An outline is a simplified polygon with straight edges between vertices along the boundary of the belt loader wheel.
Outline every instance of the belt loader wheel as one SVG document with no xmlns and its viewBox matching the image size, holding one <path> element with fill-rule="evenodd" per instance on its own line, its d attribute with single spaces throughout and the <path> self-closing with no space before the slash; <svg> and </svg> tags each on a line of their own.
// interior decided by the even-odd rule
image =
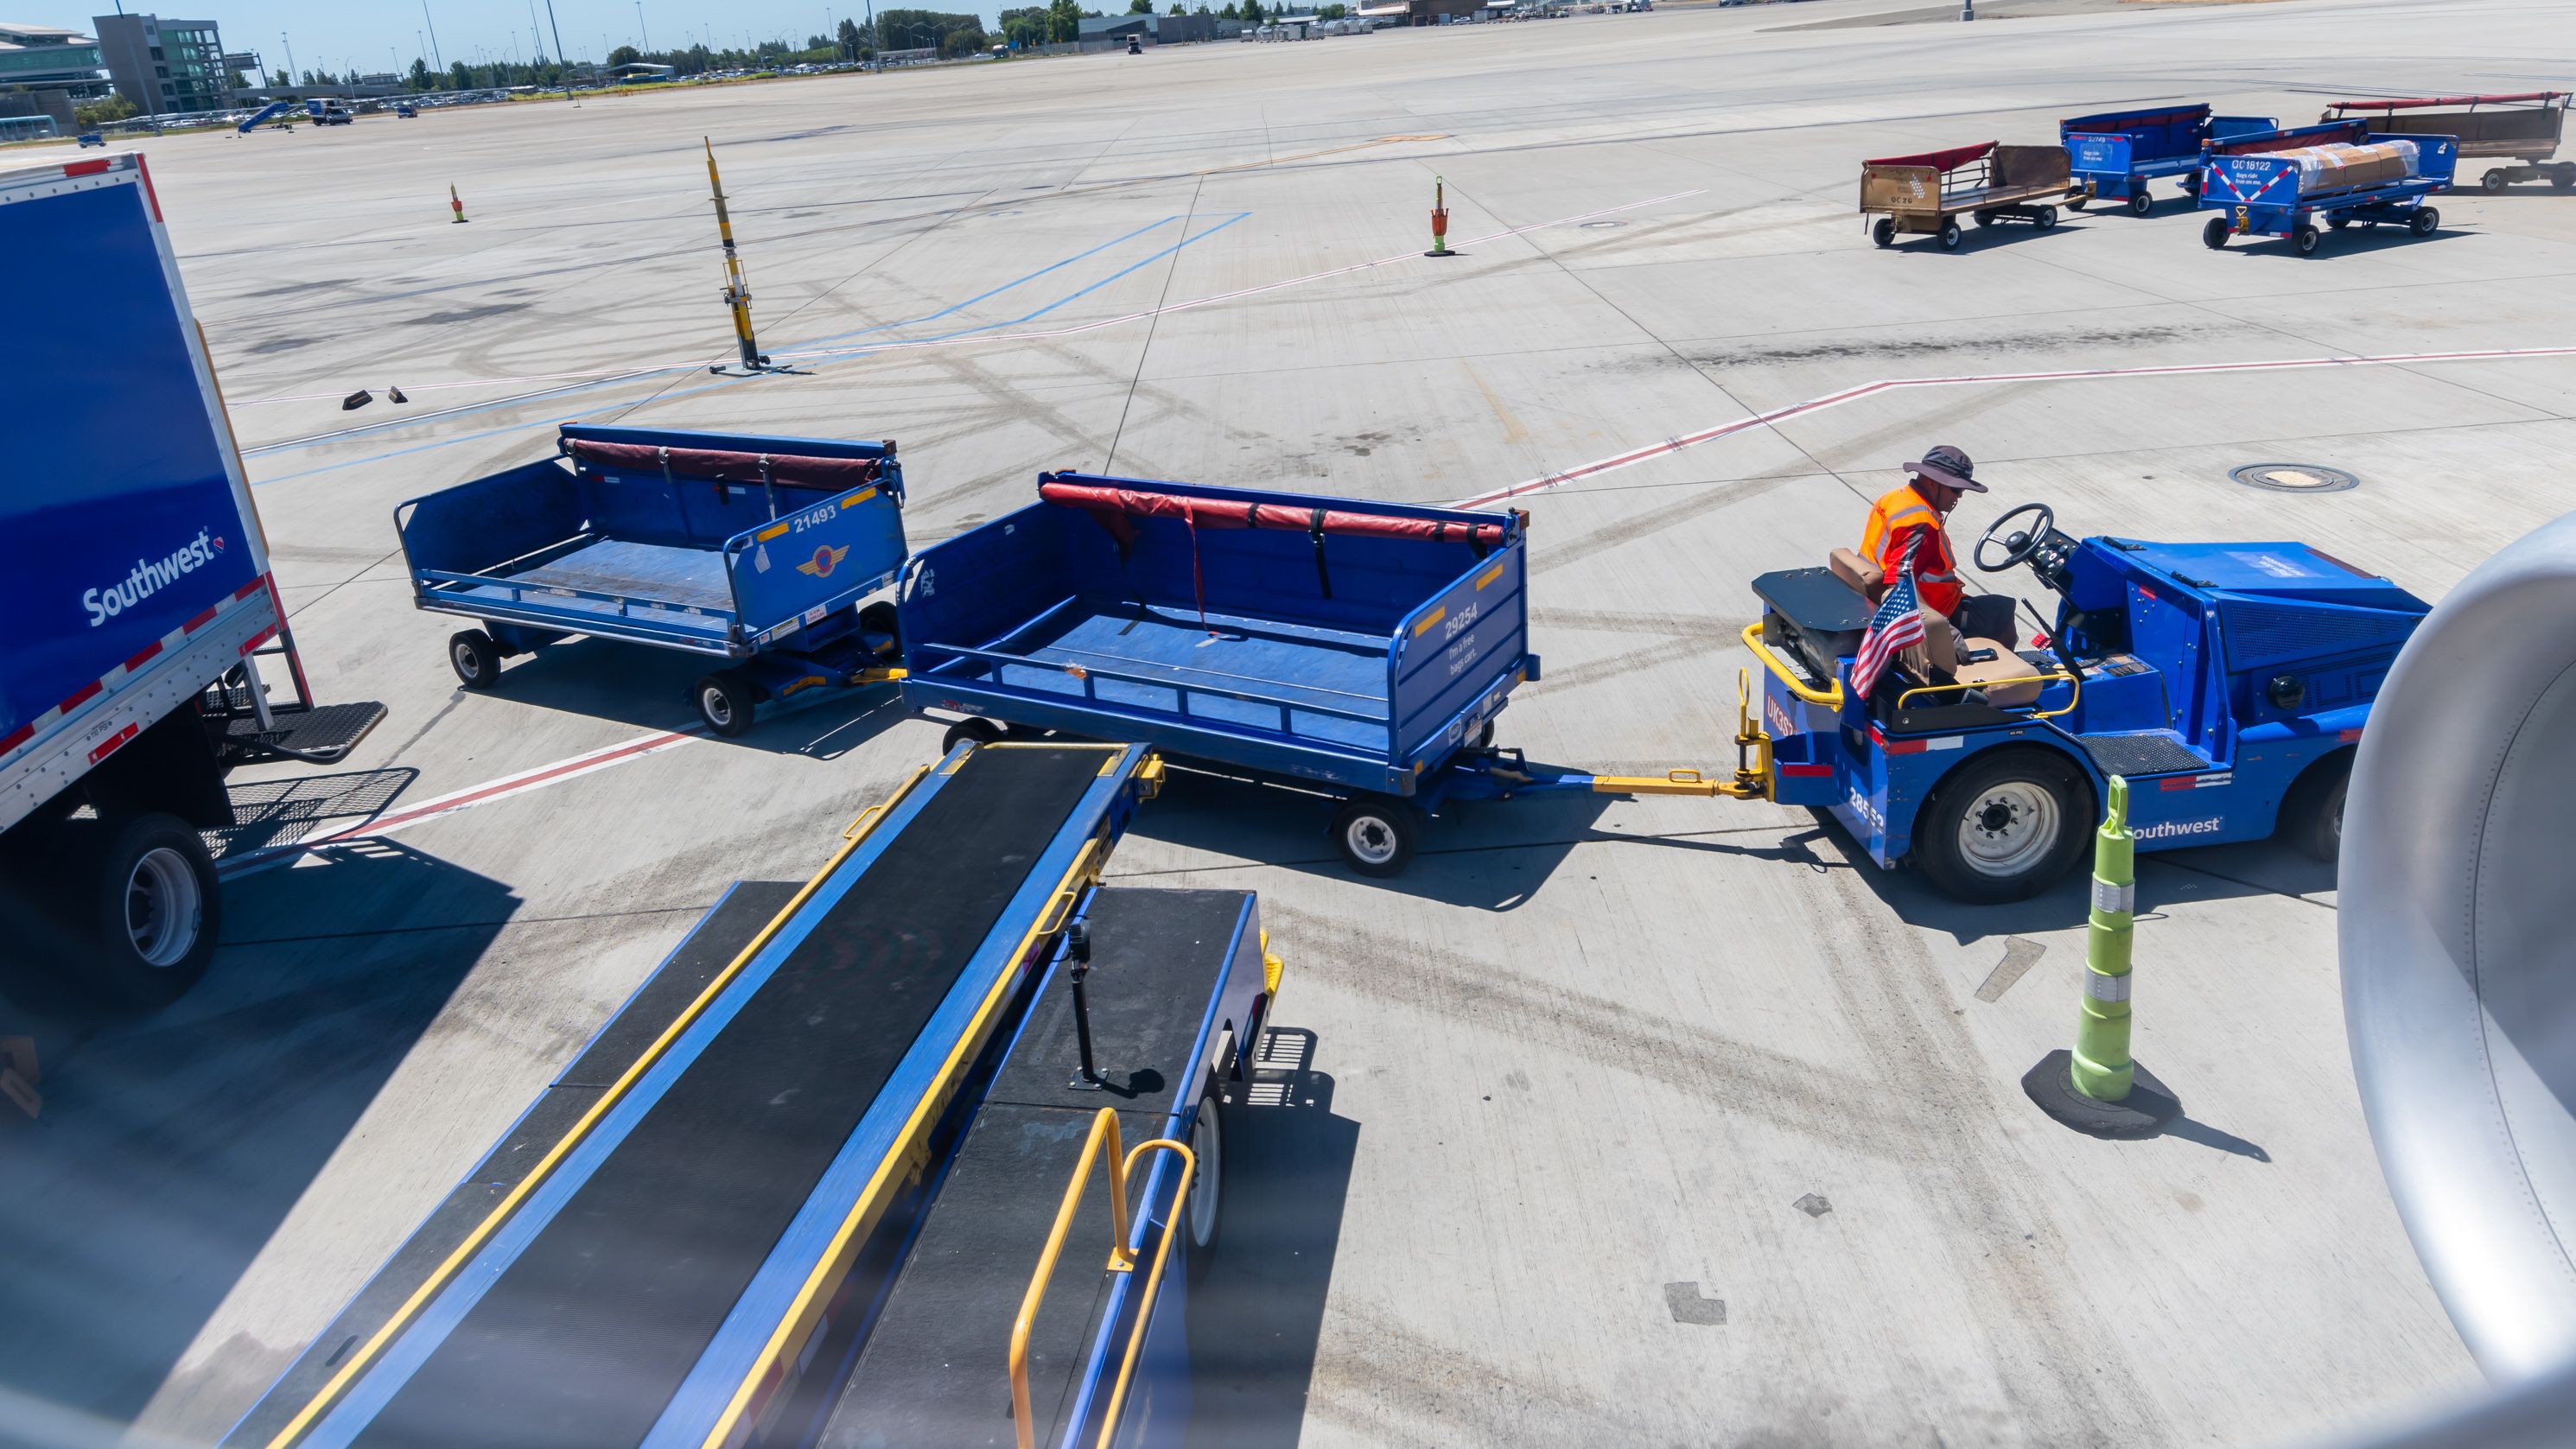
<svg viewBox="0 0 2576 1449">
<path fill-rule="evenodd" d="M 1379 878 L 1396 876 L 1405 868 L 1414 850 L 1419 830 L 1419 814 L 1409 803 L 1381 796 L 1353 799 L 1338 812 L 1332 827 L 1333 842 L 1347 865 L 1360 874 Z"/>
<path fill-rule="evenodd" d="M 1188 1253 L 1187 1277 L 1194 1284 L 1202 1279 L 1213 1262 L 1222 1225 L 1226 1160 L 1224 1123 L 1221 1111 L 1222 1095 L 1213 1091 L 1202 1097 L 1194 1117 L 1189 1143 L 1196 1163 L 1182 1215 Z"/>
<path fill-rule="evenodd" d="M 2074 864 L 2087 838 L 2083 812 L 2090 807 L 2090 791 L 2070 763 L 2053 753 L 2032 749 L 1998 749 L 1966 762 L 1940 783 L 1918 817 L 1914 834 L 1920 864 L 1933 883 L 1953 898 L 1970 903 L 1997 903 L 2026 899 L 2048 888 Z"/>
</svg>

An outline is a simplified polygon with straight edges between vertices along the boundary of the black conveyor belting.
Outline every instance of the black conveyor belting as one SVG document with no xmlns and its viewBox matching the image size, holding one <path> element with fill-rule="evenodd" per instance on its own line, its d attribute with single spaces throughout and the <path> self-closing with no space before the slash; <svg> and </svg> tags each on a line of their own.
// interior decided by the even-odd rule
<svg viewBox="0 0 2576 1449">
<path fill-rule="evenodd" d="M 1101 771 L 1100 749 L 976 749 L 909 822 L 357 1437 L 369 1449 L 531 1449 L 632 1445 L 641 1441 L 939 1003 Z"/>
<path fill-rule="evenodd" d="M 1249 892 L 1103 888 L 1094 894 L 1087 916 L 1095 960 L 1087 986 L 1098 1061 L 1108 1089 L 1074 1089 L 1078 1058 L 1067 975 L 1060 963 L 985 1098 L 815 1449 L 879 1449 L 883 1446 L 1009 1449 L 1015 1442 L 1006 1364 L 1012 1326 L 1095 1113 L 1114 1107 L 1127 1148 L 1156 1136 L 1183 1094 L 1201 1090 L 1191 1049 L 1225 973 Z M 1030 1380 L 1040 1445 L 1056 1444 L 1105 1301 L 1109 1220 L 1105 1172 L 1096 1165 L 1031 1337 Z M 1152 1164 L 1139 1161 L 1135 1194 Z"/>
</svg>

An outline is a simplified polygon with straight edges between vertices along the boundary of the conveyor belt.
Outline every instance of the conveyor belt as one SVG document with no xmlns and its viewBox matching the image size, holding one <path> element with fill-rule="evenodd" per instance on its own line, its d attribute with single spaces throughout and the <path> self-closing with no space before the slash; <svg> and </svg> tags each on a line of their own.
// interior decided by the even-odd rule
<svg viewBox="0 0 2576 1449">
<path fill-rule="evenodd" d="M 276 1443 L 383 1446 L 696 1444 L 739 1404 L 736 1389 L 761 1367 L 777 1323 L 812 1300 L 814 1280 L 843 1246 L 845 1218 L 917 1145 L 918 1124 L 950 1093 L 1062 887 L 1098 862 L 1091 840 L 1122 825 L 1141 751 L 1128 747 L 1048 746 L 973 748 L 917 784 L 776 923 L 730 978 L 573 1133 L 552 1171 L 470 1235 L 377 1340 L 361 1346 Z"/>
<path fill-rule="evenodd" d="M 1240 1035 L 1253 1027 L 1244 1008 L 1263 982 L 1253 895 L 1247 892 L 1104 889 L 1094 893 L 1087 915 L 1095 962 L 1089 983 L 1092 1031 L 1107 1090 L 1072 1089 L 1079 1058 L 1064 967 L 1057 965 L 984 1100 L 818 1442 L 817 1449 L 953 1449 L 1014 1444 L 1006 1366 L 1011 1328 L 1095 1112 L 1114 1107 L 1127 1146 L 1168 1134 L 1185 1138 L 1215 1050 L 1229 1025 Z M 1083 1400 L 1115 1288 L 1141 1290 L 1144 1274 L 1110 1275 L 1099 1270 L 1110 1232 L 1105 1180 L 1097 1170 L 1031 1338 L 1030 1373 L 1041 1444 L 1057 1444 Z M 1109 1374 L 1123 1355 L 1123 1338 L 1106 1356 Z"/>
</svg>

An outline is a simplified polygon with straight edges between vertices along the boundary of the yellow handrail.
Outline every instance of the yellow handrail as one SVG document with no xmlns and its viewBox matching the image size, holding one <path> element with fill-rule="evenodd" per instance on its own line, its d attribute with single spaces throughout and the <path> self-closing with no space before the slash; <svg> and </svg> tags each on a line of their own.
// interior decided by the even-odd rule
<svg viewBox="0 0 2576 1449">
<path fill-rule="evenodd" d="M 1819 690 L 1807 684 L 1790 666 L 1766 646 L 1761 622 L 1746 625 L 1741 636 L 1747 648 L 1764 663 L 1769 672 L 1796 696 L 1807 703 L 1840 710 L 1844 702 L 1844 691 L 1838 677 L 1828 689 Z"/>
<path fill-rule="evenodd" d="M 2082 677 L 2062 669 L 2036 675 L 2042 684 L 2064 681 L 2073 685 L 2068 702 L 2058 709 L 2030 713 L 2027 719 L 2053 719 L 2072 712 L 2080 702 Z M 1901 712 L 1915 696 L 1954 691 L 1966 691 L 1987 687 L 1988 683 L 2004 684 L 2024 682 L 2019 680 L 1984 682 L 1956 682 L 1944 685 L 1925 685 L 1907 689 L 1899 696 L 1896 707 Z"/>
<path fill-rule="evenodd" d="M 1126 1188 L 1134 1161 L 1149 1150 L 1172 1150 L 1182 1155 L 1183 1167 L 1171 1212 L 1148 1277 L 1134 1329 L 1108 1407 L 1101 1444 L 1107 1446 L 1141 1347 L 1149 1310 L 1160 1281 L 1195 1168 L 1195 1156 L 1186 1145 L 1169 1139 L 1152 1139 L 1122 1153 L 1116 1111 L 1104 1107 L 1097 1112 L 1012 1329 L 1008 1357 L 1014 1423 L 1018 1449 L 1035 1449 L 1035 1429 L 1027 1379 L 1027 1342 L 1102 1143 L 1106 1139 L 1113 1235 L 1107 1271 L 1131 1272 L 1135 1261 L 1128 1247 L 1130 1219 Z"/>
</svg>

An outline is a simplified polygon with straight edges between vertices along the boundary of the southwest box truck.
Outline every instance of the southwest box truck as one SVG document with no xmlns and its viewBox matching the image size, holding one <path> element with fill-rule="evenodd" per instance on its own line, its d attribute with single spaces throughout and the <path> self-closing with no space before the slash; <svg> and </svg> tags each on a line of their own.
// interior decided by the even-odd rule
<svg viewBox="0 0 2576 1449">
<path fill-rule="evenodd" d="M 130 1005 L 174 999 L 204 973 L 221 917 L 216 868 L 201 834 L 234 824 L 223 775 L 233 763 L 264 758 L 335 761 L 384 713 L 376 704 L 311 708 L 248 485 L 142 157 L 120 154 L 0 172 L 0 253 L 27 284 L 11 300 L 15 344 L 0 352 L 0 429 L 13 455 L 0 475 L 0 802 L 0 949 Z M 258 658 L 281 659 L 296 689 L 293 703 L 270 702 Z"/>
</svg>

